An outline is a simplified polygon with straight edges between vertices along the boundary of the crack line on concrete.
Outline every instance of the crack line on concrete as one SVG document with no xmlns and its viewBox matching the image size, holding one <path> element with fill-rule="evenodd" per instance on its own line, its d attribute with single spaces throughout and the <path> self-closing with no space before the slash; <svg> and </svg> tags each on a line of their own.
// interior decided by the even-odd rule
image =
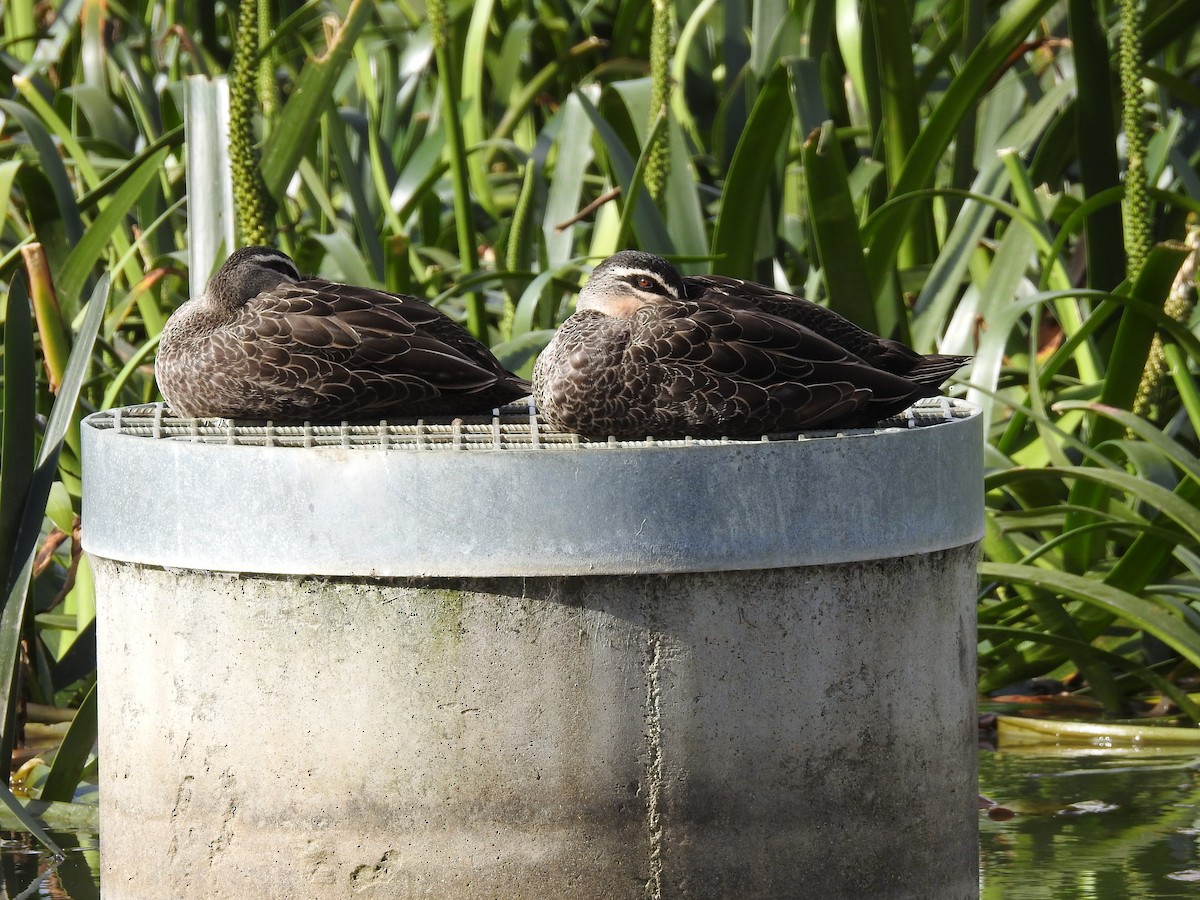
<svg viewBox="0 0 1200 900">
<path fill-rule="evenodd" d="M 646 887 L 646 896 L 652 900 L 659 900 L 662 895 L 662 855 L 663 833 L 661 810 L 663 779 L 662 706 L 660 671 L 662 655 L 662 635 L 657 632 L 650 632 L 650 661 L 647 670 L 647 698 L 646 713 L 648 758 L 646 775 L 647 789 L 646 801 L 650 851 L 650 877 Z"/>
</svg>

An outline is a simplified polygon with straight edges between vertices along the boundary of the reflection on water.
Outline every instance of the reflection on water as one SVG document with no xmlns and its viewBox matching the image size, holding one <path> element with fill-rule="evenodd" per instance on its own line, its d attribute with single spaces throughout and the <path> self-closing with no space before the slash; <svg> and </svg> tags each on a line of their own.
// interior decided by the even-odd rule
<svg viewBox="0 0 1200 900">
<path fill-rule="evenodd" d="M 67 855 L 60 863 L 44 851 L 31 835 L 21 832 L 0 831 L 0 900 L 24 900 L 28 898 L 52 898 L 56 900 L 96 900 L 100 897 L 98 847 L 96 835 L 65 832 L 51 832 L 51 837 Z"/>
<path fill-rule="evenodd" d="M 1111 751 L 1076 749 L 1069 754 L 1038 755 L 1025 751 L 980 751 L 980 792 L 1016 814 L 1003 822 L 981 813 L 980 837 L 981 893 L 983 898 L 1122 900 L 1129 898 L 1194 898 L 1200 895 L 1200 759 L 1196 755 L 1155 754 L 1151 751 L 1113 755 Z"/>
</svg>

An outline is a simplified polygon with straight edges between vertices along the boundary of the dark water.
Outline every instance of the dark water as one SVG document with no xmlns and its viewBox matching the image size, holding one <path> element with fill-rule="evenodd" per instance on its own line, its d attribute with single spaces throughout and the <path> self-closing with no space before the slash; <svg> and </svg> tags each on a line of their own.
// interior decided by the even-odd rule
<svg viewBox="0 0 1200 900">
<path fill-rule="evenodd" d="M 50 832 L 51 837 L 66 854 L 61 863 L 44 851 L 32 836 L 22 832 L 0 831 L 0 900 L 15 900 L 29 898 L 54 898 L 58 900 L 93 900 L 100 897 L 99 882 L 99 860 L 96 835 L 65 832 Z"/>
<path fill-rule="evenodd" d="M 985 900 L 1079 898 L 1083 900 L 1127 900 L 1131 898 L 1200 898 L 1200 751 L 1192 755 L 1154 755 L 1146 752 L 1115 755 L 1110 751 L 1077 750 L 1070 754 L 1036 755 L 1026 752 L 1000 751 L 980 753 L 980 792 L 1016 813 L 1008 821 L 996 821 L 981 813 L 981 893 Z"/>
<path fill-rule="evenodd" d="M 1114 754 L 1108 751 L 1076 751 L 1070 755 L 1005 751 L 980 751 L 980 791 L 1015 814 L 1004 822 L 980 813 L 981 896 L 987 900 L 1127 900 L 1131 898 L 1200 898 L 1200 755 Z M 95 835 L 56 832 L 51 834 L 68 855 L 58 865 L 28 834 L 0 831 L 0 900 L 23 898 L 57 898 L 87 900 L 99 897 L 99 860 Z"/>
</svg>

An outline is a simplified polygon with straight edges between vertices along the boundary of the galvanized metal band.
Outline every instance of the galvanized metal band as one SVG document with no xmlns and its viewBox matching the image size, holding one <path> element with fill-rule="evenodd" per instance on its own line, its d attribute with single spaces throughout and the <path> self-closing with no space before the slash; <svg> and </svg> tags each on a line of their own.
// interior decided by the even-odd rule
<svg viewBox="0 0 1200 900">
<path fill-rule="evenodd" d="M 249 445 L 195 440 L 166 439 L 164 427 L 146 437 L 113 427 L 111 411 L 84 420 L 83 539 L 89 553 L 118 560 L 168 567 L 249 573 L 375 576 L 515 576 L 659 573 L 773 568 L 889 558 L 962 546 L 983 536 L 983 421 L 978 409 L 956 401 L 954 415 L 926 427 L 887 428 L 787 441 L 599 445 L 534 439 L 521 450 L 449 441 L 438 449 L 400 447 L 386 436 L 371 446 L 279 446 L 272 438 Z"/>
</svg>

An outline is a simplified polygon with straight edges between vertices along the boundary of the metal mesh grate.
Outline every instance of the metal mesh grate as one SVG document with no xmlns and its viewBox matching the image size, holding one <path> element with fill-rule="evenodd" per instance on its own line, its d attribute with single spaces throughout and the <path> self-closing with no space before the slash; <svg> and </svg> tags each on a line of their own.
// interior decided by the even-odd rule
<svg viewBox="0 0 1200 900">
<path fill-rule="evenodd" d="M 86 419 L 87 426 L 131 436 L 196 443 L 275 447 L 338 447 L 372 449 L 589 449 L 705 445 L 818 439 L 931 426 L 970 416 L 976 408 L 952 398 L 941 397 L 920 401 L 904 413 L 867 429 L 843 430 L 820 430 L 764 436 L 759 439 L 681 440 L 589 441 L 572 434 L 555 431 L 542 421 L 531 404 L 512 404 L 494 411 L 492 416 L 387 420 L 372 424 L 284 424 L 173 417 L 162 403 L 131 406 L 95 413 Z"/>
</svg>

